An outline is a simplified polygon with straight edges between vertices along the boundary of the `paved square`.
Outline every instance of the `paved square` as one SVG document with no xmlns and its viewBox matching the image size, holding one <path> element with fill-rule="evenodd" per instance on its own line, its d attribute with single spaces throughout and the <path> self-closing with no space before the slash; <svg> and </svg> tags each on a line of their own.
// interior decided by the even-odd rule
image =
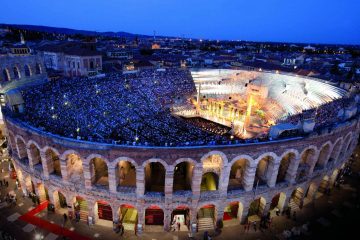
<svg viewBox="0 0 360 240">
<path fill-rule="evenodd" d="M 26 232 L 30 232 L 34 230 L 35 228 L 35 226 L 31 224 L 27 224 L 24 228 L 23 226 L 23 231 Z"/>
<path fill-rule="evenodd" d="M 57 239 L 58 235 L 51 233 L 50 233 L 43 239 L 46 240 L 53 240 Z"/>
<path fill-rule="evenodd" d="M 15 213 L 13 214 L 8 217 L 7 218 L 8 221 L 13 222 L 17 220 L 21 215 L 19 213 Z"/>
</svg>

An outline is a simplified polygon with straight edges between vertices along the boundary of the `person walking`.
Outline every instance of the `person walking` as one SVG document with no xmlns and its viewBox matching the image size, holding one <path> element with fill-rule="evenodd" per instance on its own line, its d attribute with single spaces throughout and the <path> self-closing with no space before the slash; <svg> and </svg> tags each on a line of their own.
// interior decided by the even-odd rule
<svg viewBox="0 0 360 240">
<path fill-rule="evenodd" d="M 255 220 L 253 223 L 253 227 L 255 232 L 257 231 L 257 224 Z"/>
<path fill-rule="evenodd" d="M 63 215 L 64 225 L 63 223 L 64 227 L 67 221 L 67 217 L 68 218 L 65 212 Z"/>
</svg>

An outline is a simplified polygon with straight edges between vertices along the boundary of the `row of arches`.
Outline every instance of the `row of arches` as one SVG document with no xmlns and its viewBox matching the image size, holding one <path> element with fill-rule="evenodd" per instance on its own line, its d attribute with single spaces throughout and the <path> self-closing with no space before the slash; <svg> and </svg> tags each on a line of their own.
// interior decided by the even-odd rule
<svg viewBox="0 0 360 240">
<path fill-rule="evenodd" d="M 56 210 L 69 210 L 69 213 L 74 217 L 78 216 L 79 220 L 87 222 L 89 216 L 94 223 L 107 221 L 110 226 L 114 222 L 121 222 L 126 230 L 134 231 L 138 223 L 146 225 L 165 227 L 169 227 L 175 223 L 179 222 L 181 231 L 188 231 L 190 227 L 190 222 L 196 222 L 199 230 L 206 230 L 214 228 L 217 221 L 221 220 L 232 222 L 236 224 L 243 223 L 247 220 L 252 221 L 259 221 L 262 216 L 269 213 L 272 217 L 276 216 L 276 212 L 282 212 L 288 207 L 295 212 L 323 195 L 326 189 L 332 188 L 339 175 L 340 169 L 335 169 L 330 175 L 326 175 L 322 177 L 321 181 L 310 182 L 306 189 L 299 187 L 274 194 L 271 198 L 259 196 L 249 202 L 242 202 L 239 200 L 229 200 L 223 203 L 213 201 L 213 203 L 204 203 L 193 209 L 190 205 L 179 205 L 170 210 L 166 209 L 161 205 L 153 204 L 144 206 L 131 203 L 113 203 L 103 199 L 94 200 L 85 196 L 77 195 L 77 193 L 68 193 L 58 189 L 50 190 L 41 182 L 33 182 L 30 175 L 22 179 L 22 172 L 18 169 L 18 176 L 27 192 L 32 192 L 37 195 L 41 202 L 48 200 L 54 205 Z"/>
<path fill-rule="evenodd" d="M 20 66 L 19 64 L 15 65 L 10 68 L 4 67 L 6 68 L 2 69 L 2 78 L 4 82 L 8 82 L 8 81 L 21 79 L 23 77 L 30 77 L 33 75 L 38 75 L 42 73 L 42 71 L 43 71 L 40 63 L 36 63 L 33 67 L 29 64 L 25 64 L 24 66 Z M 21 75 L 24 74 L 23 76 Z"/>
<path fill-rule="evenodd" d="M 37 171 L 47 173 L 44 175 L 59 177 L 68 182 L 86 184 L 94 187 L 109 188 L 113 191 L 130 192 L 136 192 L 137 182 L 144 181 L 144 192 L 158 192 L 164 194 L 166 185 L 171 186 L 171 192 L 178 192 L 191 191 L 199 187 L 202 192 L 216 191 L 220 189 L 230 191 L 244 190 L 249 191 L 254 187 L 265 186 L 272 187 L 278 184 L 303 181 L 312 171 L 325 168 L 327 164 L 334 162 L 341 155 L 350 150 L 351 135 L 347 135 L 344 142 L 340 137 L 333 146 L 330 142 L 325 143 L 319 151 L 314 147 L 309 147 L 299 154 L 294 150 L 287 151 L 279 157 L 272 153 L 262 154 L 256 162 L 246 155 L 242 155 L 232 161 L 230 166 L 225 166 L 224 155 L 220 151 L 207 154 L 203 157 L 201 166 L 191 159 L 181 159 L 175 162 L 174 170 L 169 172 L 169 166 L 163 161 L 159 159 L 152 159 L 144 163 L 142 167 L 138 166 L 136 162 L 129 158 L 121 158 L 117 161 L 111 162 L 99 155 L 93 154 L 86 158 L 85 162 L 76 151 L 67 151 L 61 154 L 55 149 L 49 147 L 41 150 L 35 142 L 31 141 L 26 144 L 23 138 L 19 137 L 15 138 L 9 133 L 10 144 L 17 153 L 18 157 L 23 164 L 30 164 Z M 137 178 L 137 170 L 144 175 L 143 179 Z M 200 186 L 194 184 L 195 180 L 200 180 Z M 172 182 L 167 181 L 168 177 Z"/>
</svg>

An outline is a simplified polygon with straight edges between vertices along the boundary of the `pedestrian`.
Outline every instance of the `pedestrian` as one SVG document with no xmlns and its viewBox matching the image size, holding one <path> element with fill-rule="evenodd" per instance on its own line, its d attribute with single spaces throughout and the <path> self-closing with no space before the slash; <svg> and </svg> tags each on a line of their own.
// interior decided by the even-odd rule
<svg viewBox="0 0 360 240">
<path fill-rule="evenodd" d="M 9 185 L 8 181 L 6 181 L 6 187 L 10 186 Z"/>
<path fill-rule="evenodd" d="M 203 240 L 208 240 L 208 231 L 205 231 L 203 236 Z"/>
<path fill-rule="evenodd" d="M 122 223 L 120 223 L 121 235 L 122 237 L 124 233 L 124 227 Z"/>
<path fill-rule="evenodd" d="M 271 227 L 272 219 L 271 217 L 268 222 L 268 228 L 270 228 Z"/>
<path fill-rule="evenodd" d="M 276 215 L 279 216 L 280 216 L 280 209 L 277 208 L 276 211 Z"/>
<path fill-rule="evenodd" d="M 16 183 L 16 189 L 20 188 L 19 187 L 19 183 L 17 179 L 15 183 Z"/>
<path fill-rule="evenodd" d="M 253 227 L 255 232 L 257 231 L 257 224 L 255 220 L 253 223 Z"/>
<path fill-rule="evenodd" d="M 1 179 L 0 180 L 0 185 L 2 188 L 3 184 L 3 183 Z"/>
<path fill-rule="evenodd" d="M 181 224 L 179 223 L 181 222 L 177 222 L 177 227 L 179 232 L 180 230 Z"/>
</svg>

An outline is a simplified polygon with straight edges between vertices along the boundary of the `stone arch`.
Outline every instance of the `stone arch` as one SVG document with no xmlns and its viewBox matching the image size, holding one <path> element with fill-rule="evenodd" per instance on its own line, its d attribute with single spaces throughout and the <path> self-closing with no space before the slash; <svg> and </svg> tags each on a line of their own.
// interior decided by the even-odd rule
<svg viewBox="0 0 360 240">
<path fill-rule="evenodd" d="M 42 162 L 39 145 L 37 145 L 37 143 L 33 141 L 29 141 L 28 146 L 30 157 L 31 162 L 34 168 L 36 168 L 41 171 L 42 171 Z"/>
<path fill-rule="evenodd" d="M 89 163 L 89 167 L 91 182 L 91 184 L 98 187 L 104 187 L 108 188 L 109 186 L 109 174 L 107 160 L 105 159 L 100 155 L 96 154 L 91 154 L 85 161 Z"/>
<path fill-rule="evenodd" d="M 250 156 L 246 155 L 240 155 L 233 159 L 230 163 L 231 167 L 230 171 L 229 178 L 228 190 L 240 190 L 245 188 L 244 186 L 246 185 L 245 180 L 247 180 L 249 173 L 249 169 L 254 162 L 254 161 Z"/>
<path fill-rule="evenodd" d="M 205 172 L 202 176 L 201 185 L 200 190 L 203 191 L 215 191 L 219 189 L 219 179 L 220 181 L 218 174 L 214 172 Z"/>
<path fill-rule="evenodd" d="M 27 153 L 27 149 L 25 144 L 25 140 L 20 136 L 18 134 L 15 139 L 16 139 L 16 144 L 18 156 L 20 160 L 27 158 L 26 159 L 28 158 Z"/>
<path fill-rule="evenodd" d="M 46 146 L 42 151 L 44 152 L 46 162 L 49 174 L 50 174 L 61 177 L 62 175 L 61 171 L 60 154 L 55 148 L 50 147 Z"/>
<path fill-rule="evenodd" d="M 81 156 L 77 152 L 72 150 L 68 150 L 61 155 L 60 159 L 64 159 L 66 162 L 66 169 L 68 181 L 78 184 L 83 184 L 84 182 L 84 175 L 83 162 Z"/>
<path fill-rule="evenodd" d="M 282 159 L 280 161 L 279 168 L 277 174 L 276 184 L 278 184 L 284 182 L 289 182 L 291 181 L 290 170 L 294 167 L 296 163 L 296 159 L 298 159 L 298 152 L 293 150 L 289 150 L 282 154 L 280 158 L 278 159 Z"/>
<path fill-rule="evenodd" d="M 42 68 L 40 64 L 38 63 L 36 63 L 35 68 L 35 73 L 37 74 L 41 74 L 42 72 Z"/>
<path fill-rule="evenodd" d="M 164 224 L 164 218 L 165 216 L 164 211 L 160 206 L 156 205 L 149 205 L 145 210 L 145 225 L 156 225 L 163 226 Z"/>
<path fill-rule="evenodd" d="M 13 73 L 14 79 L 20 79 L 21 78 L 21 74 L 19 69 L 16 65 L 14 66 L 13 67 Z"/>
<path fill-rule="evenodd" d="M 24 178 L 25 182 L 25 186 L 28 193 L 34 193 L 35 195 L 35 186 L 32 180 L 31 175 L 28 175 Z"/>
<path fill-rule="evenodd" d="M 299 165 L 297 171 L 296 181 L 298 182 L 304 180 L 308 175 L 316 159 L 317 151 L 316 147 L 311 146 L 303 150 L 302 154 L 301 152 L 301 157 Z"/>
<path fill-rule="evenodd" d="M 217 151 L 209 151 L 211 152 L 207 153 L 202 157 L 200 162 L 202 163 L 203 170 L 204 172 L 211 171 L 215 172 L 220 175 L 221 174 L 224 167 L 225 166 L 228 164 L 228 160 L 226 156 L 223 152 Z"/>
<path fill-rule="evenodd" d="M 259 197 L 250 203 L 248 213 L 248 218 L 250 218 L 255 215 L 262 217 L 264 213 L 266 206 L 266 199 L 263 197 Z"/>
<path fill-rule="evenodd" d="M 131 190 L 135 191 L 136 185 L 136 172 L 137 164 L 133 159 L 125 157 L 121 157 L 116 159 L 111 163 L 115 164 L 114 170 L 115 168 L 116 186 L 118 191 L 127 191 Z"/>
<path fill-rule="evenodd" d="M 315 168 L 320 169 L 322 169 L 326 164 L 330 156 L 331 150 L 332 145 L 330 141 L 329 141 L 324 144 L 321 146 L 319 154 L 317 162 L 316 160 Z"/>
<path fill-rule="evenodd" d="M 11 79 L 11 77 L 8 69 L 6 68 L 4 68 L 2 72 L 3 76 L 3 80 L 6 82 L 10 81 Z"/>
<path fill-rule="evenodd" d="M 190 227 L 191 212 L 190 207 L 186 204 L 180 204 L 182 205 L 178 205 L 172 210 L 170 218 L 170 224 L 172 223 L 174 224 L 170 226 L 170 229 L 174 229 L 175 231 L 177 228 L 179 232 L 180 231 L 189 231 Z M 180 229 L 179 230 L 177 226 L 178 223 L 180 225 Z"/>
<path fill-rule="evenodd" d="M 166 169 L 168 168 L 167 163 L 160 159 L 149 159 L 143 163 L 145 174 L 144 173 L 145 181 L 145 191 L 148 192 L 158 192 L 164 194 L 165 190 L 165 181 Z"/>
<path fill-rule="evenodd" d="M 329 187 L 332 188 L 334 187 L 336 181 L 337 181 L 339 174 L 340 170 L 339 172 L 339 169 L 334 169 L 334 170 L 330 178 L 330 180 Z"/>
<path fill-rule="evenodd" d="M 330 157 L 328 161 L 329 162 L 336 162 L 338 159 L 341 152 L 341 151 L 343 144 L 343 140 L 344 139 L 340 138 L 339 139 L 338 138 L 333 146 Z"/>
<path fill-rule="evenodd" d="M 37 191 L 40 202 L 41 203 L 47 200 L 49 200 L 48 190 L 43 183 L 37 183 Z"/>
<path fill-rule="evenodd" d="M 62 208 L 67 209 L 67 207 L 68 203 L 67 205 L 65 194 L 60 190 L 56 189 L 57 190 L 53 191 L 52 198 L 53 196 L 53 203 L 55 207 L 55 209 L 59 209 Z"/>
<path fill-rule="evenodd" d="M 341 151 L 340 158 L 343 159 L 347 153 L 348 150 L 351 142 L 351 138 L 352 134 L 353 133 L 349 132 L 344 139 L 343 146 Z"/>
<path fill-rule="evenodd" d="M 237 224 L 238 223 L 242 220 L 243 208 L 243 204 L 239 201 L 235 201 L 228 203 L 224 210 L 223 220 L 226 221 L 236 220 Z"/>
<path fill-rule="evenodd" d="M 78 215 L 79 220 L 87 222 L 88 220 L 89 210 L 88 201 L 83 197 L 79 195 L 74 195 L 73 198 L 72 202 L 75 212 L 76 215 Z"/>
<path fill-rule="evenodd" d="M 32 74 L 32 72 L 29 64 L 25 64 L 24 67 L 25 78 L 26 77 L 30 77 Z"/>
<path fill-rule="evenodd" d="M 184 159 L 179 159 L 173 164 L 175 165 L 173 169 L 174 174 L 173 177 L 173 192 L 180 191 L 192 191 L 191 186 L 193 178 L 193 174 L 196 163 L 195 161 L 189 158 L 182 158 Z"/>
<path fill-rule="evenodd" d="M 107 201 L 101 200 L 97 200 L 94 204 L 93 210 L 94 210 L 95 221 L 98 221 L 99 219 L 109 221 L 113 221 L 113 213 L 111 203 L 110 205 Z"/>
<path fill-rule="evenodd" d="M 119 218 L 118 221 L 122 223 L 126 231 L 127 230 L 132 230 L 134 231 L 138 222 L 138 211 L 135 205 L 131 204 L 121 204 L 118 209 L 117 212 Z M 117 221 L 117 219 L 114 219 L 114 221 Z"/>
<path fill-rule="evenodd" d="M 281 192 L 277 194 L 272 198 L 270 206 L 270 214 L 272 215 L 276 215 L 277 210 L 278 211 L 282 212 L 284 209 L 284 208 L 286 201 L 286 194 L 283 192 Z"/>
<path fill-rule="evenodd" d="M 12 151 L 15 155 L 19 155 L 17 153 L 17 148 L 16 146 L 14 134 L 12 132 L 8 131 L 9 144 Z"/>
<path fill-rule="evenodd" d="M 318 188 L 318 192 L 322 193 L 326 193 L 326 192 L 329 187 L 330 179 L 326 174 L 322 179 L 320 183 Z"/>
<path fill-rule="evenodd" d="M 198 226 L 197 226 L 199 230 L 203 230 L 212 229 L 213 225 L 214 227 L 216 221 L 218 208 L 217 204 L 213 203 L 209 203 L 207 204 L 203 203 L 198 209 L 197 212 Z"/>
<path fill-rule="evenodd" d="M 313 201 L 316 195 L 317 190 L 318 188 L 316 183 L 315 182 L 311 182 L 306 192 L 305 199 L 306 197 L 306 202 L 310 202 Z"/>
<path fill-rule="evenodd" d="M 273 168 L 277 160 L 277 156 L 275 154 L 271 153 L 265 153 L 260 156 L 256 161 L 257 162 L 257 166 L 255 175 L 254 186 L 259 185 L 259 186 L 267 184 L 269 186 L 270 186 L 270 182 L 273 174 Z"/>
</svg>

